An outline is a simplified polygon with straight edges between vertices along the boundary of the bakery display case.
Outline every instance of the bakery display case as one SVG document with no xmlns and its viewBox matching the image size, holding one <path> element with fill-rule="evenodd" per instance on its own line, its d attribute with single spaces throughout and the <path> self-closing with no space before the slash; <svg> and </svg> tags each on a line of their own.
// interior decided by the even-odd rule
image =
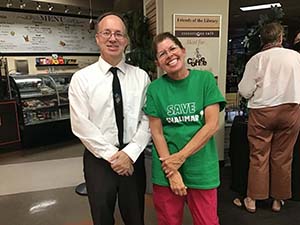
<svg viewBox="0 0 300 225">
<path fill-rule="evenodd" d="M 52 143 L 68 137 L 73 137 L 70 126 L 68 91 L 69 84 L 73 73 L 65 73 L 63 74 L 47 74 L 25 75 L 10 75 L 11 85 L 11 94 L 17 103 L 18 109 L 20 128 L 22 136 L 22 142 L 23 146 L 42 145 L 46 143 Z"/>
<path fill-rule="evenodd" d="M 52 75 L 44 74 L 39 74 L 37 75 L 11 75 L 12 81 L 12 88 L 14 95 L 18 100 L 21 110 L 23 117 L 23 121 L 25 126 L 32 125 L 60 120 L 69 119 L 68 89 L 70 80 L 72 74 L 56 74 Z"/>
</svg>

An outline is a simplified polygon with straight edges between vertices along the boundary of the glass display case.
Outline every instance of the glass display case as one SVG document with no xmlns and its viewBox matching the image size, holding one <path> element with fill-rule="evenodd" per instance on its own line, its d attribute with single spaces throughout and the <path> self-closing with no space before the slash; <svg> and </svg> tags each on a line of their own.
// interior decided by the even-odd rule
<svg viewBox="0 0 300 225">
<path fill-rule="evenodd" d="M 34 125 L 49 122 L 62 120 L 69 119 L 69 112 L 68 89 L 72 74 L 69 73 L 65 74 L 48 74 L 26 75 L 11 75 L 12 81 L 12 88 L 13 96 L 17 98 L 19 103 L 20 109 L 23 115 L 22 118 L 25 126 Z"/>
</svg>

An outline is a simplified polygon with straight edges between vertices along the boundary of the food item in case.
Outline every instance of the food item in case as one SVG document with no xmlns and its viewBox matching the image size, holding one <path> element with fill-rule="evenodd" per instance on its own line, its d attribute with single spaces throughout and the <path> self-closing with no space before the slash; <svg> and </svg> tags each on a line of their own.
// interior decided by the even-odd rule
<svg viewBox="0 0 300 225">
<path fill-rule="evenodd" d="M 63 41 L 59 41 L 59 43 L 61 46 L 65 46 L 67 44 Z"/>
</svg>

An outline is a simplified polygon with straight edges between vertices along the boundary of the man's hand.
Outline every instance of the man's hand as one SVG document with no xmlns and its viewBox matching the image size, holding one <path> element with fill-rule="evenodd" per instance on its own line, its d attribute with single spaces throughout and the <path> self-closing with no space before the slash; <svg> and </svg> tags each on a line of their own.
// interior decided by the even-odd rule
<svg viewBox="0 0 300 225">
<path fill-rule="evenodd" d="M 110 159 L 109 161 L 111 164 L 111 168 L 118 174 L 124 176 L 129 176 L 133 174 L 134 170 L 134 168 L 132 164 L 132 161 L 126 153 L 122 151 L 119 151 L 113 155 Z"/>
<path fill-rule="evenodd" d="M 187 194 L 187 188 L 183 182 L 181 174 L 177 171 L 176 170 L 170 178 L 169 176 L 169 181 L 171 190 L 177 195 L 182 196 L 188 195 Z"/>
<path fill-rule="evenodd" d="M 165 173 L 167 178 L 171 177 L 174 173 L 176 171 L 180 168 L 185 161 L 185 157 L 179 152 L 177 152 L 167 157 L 161 158 L 160 159 L 162 162 L 162 168 Z"/>
</svg>

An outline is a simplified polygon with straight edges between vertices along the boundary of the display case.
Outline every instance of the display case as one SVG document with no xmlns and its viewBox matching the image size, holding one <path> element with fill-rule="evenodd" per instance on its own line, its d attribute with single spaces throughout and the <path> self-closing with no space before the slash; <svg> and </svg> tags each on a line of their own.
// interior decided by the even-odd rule
<svg viewBox="0 0 300 225">
<path fill-rule="evenodd" d="M 49 122 L 60 120 L 69 119 L 69 113 L 68 90 L 70 80 L 72 74 L 55 74 L 51 75 L 43 74 L 36 75 L 11 75 L 12 81 L 13 79 L 12 89 L 15 95 L 19 101 L 20 106 L 23 117 L 23 121 L 25 126 L 32 125 Z"/>
<path fill-rule="evenodd" d="M 75 138 L 71 131 L 69 111 L 68 90 L 69 85 L 72 75 L 71 73 L 66 73 L 62 74 L 48 74 L 26 75 L 10 75 L 12 97 L 17 101 L 22 141 L 22 145 L 26 147 L 37 146 L 51 143 L 55 143 L 61 140 L 64 140 L 70 137 Z"/>
<path fill-rule="evenodd" d="M 55 74 L 51 75 L 51 77 L 54 81 L 57 94 L 58 98 L 58 109 L 59 119 L 61 120 L 68 119 L 70 118 L 69 107 L 68 93 L 69 83 L 70 83 L 72 74 Z"/>
</svg>

